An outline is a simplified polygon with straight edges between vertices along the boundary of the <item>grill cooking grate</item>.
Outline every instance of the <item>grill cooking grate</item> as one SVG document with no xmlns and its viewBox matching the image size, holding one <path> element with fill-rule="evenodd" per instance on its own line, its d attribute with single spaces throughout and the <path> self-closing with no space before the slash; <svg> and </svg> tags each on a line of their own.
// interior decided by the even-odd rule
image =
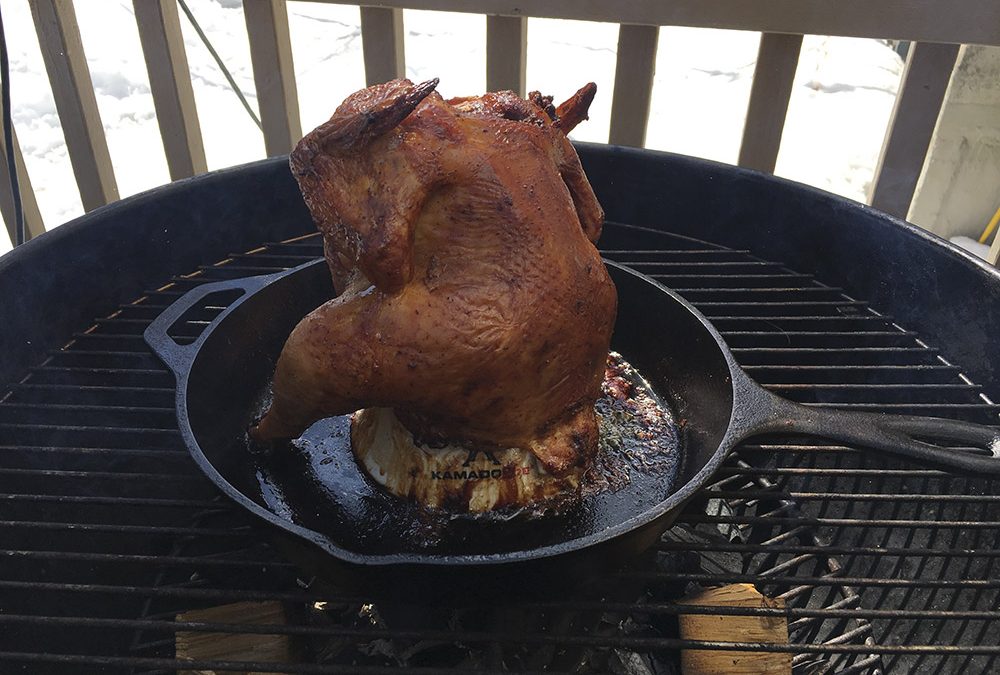
<svg viewBox="0 0 1000 675">
<path fill-rule="evenodd" d="M 306 262 L 322 254 L 318 236 L 267 245 L 174 279 L 79 333 L 12 387 L 0 406 L 0 656 L 1 669 L 166 672 L 182 668 L 304 673 L 317 672 L 384 673 L 408 666 L 429 674 L 460 666 L 490 672 L 679 673 L 678 648 L 696 645 L 678 639 L 676 599 L 698 588 L 746 581 L 787 608 L 710 609 L 711 614 L 780 614 L 788 621 L 790 645 L 699 645 L 792 653 L 797 673 L 989 672 L 1000 652 L 999 483 L 983 478 L 955 476 L 843 447 L 781 436 L 743 445 L 648 556 L 572 598 L 491 611 L 370 605 L 364 597 L 333 597 L 319 593 L 264 543 L 247 518 L 223 501 L 190 461 L 175 426 L 173 378 L 145 346 L 141 333 L 166 305 L 200 283 L 277 271 Z M 837 289 L 739 250 L 625 225 L 609 225 L 602 241 L 608 258 L 625 263 L 676 289 L 712 320 L 750 374 L 777 393 L 802 403 L 953 417 L 994 424 L 999 409 L 961 371 L 915 335 Z M 279 644 L 289 662 L 276 665 L 254 650 L 189 662 L 176 661 L 178 647 L 206 634 L 251 635 L 247 645 Z M 201 307 L 179 329 L 182 339 L 196 337 L 221 307 Z M 253 625 L 211 609 L 232 604 L 271 613 Z"/>
</svg>

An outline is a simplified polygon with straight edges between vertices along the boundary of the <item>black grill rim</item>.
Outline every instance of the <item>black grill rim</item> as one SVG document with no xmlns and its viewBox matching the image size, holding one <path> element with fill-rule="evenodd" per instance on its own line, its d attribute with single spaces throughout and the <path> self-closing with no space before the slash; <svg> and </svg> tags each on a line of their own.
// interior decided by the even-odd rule
<svg viewBox="0 0 1000 675">
<path fill-rule="evenodd" d="M 693 512 L 684 518 L 689 522 L 708 522 L 713 524 L 740 523 L 775 524 L 809 528 L 815 525 L 821 525 L 835 532 L 842 532 L 852 529 L 876 530 L 880 524 L 890 524 L 898 528 L 912 525 L 918 529 L 929 529 L 931 532 L 928 546 L 914 548 L 886 546 L 887 534 L 881 546 L 873 547 L 879 550 L 880 561 L 898 554 L 897 560 L 901 561 L 913 554 L 922 556 L 921 569 L 927 560 L 944 557 L 948 559 L 955 558 L 968 560 L 964 568 L 968 570 L 972 559 L 984 555 L 982 549 L 988 542 L 984 544 L 981 537 L 984 532 L 993 531 L 993 546 L 985 554 L 989 561 L 987 578 L 977 579 L 972 578 L 941 582 L 932 578 L 912 580 L 904 578 L 897 579 L 874 577 L 869 574 L 845 573 L 842 565 L 835 556 L 844 555 L 849 557 L 860 552 L 859 548 L 839 546 L 828 547 L 823 537 L 818 537 L 814 534 L 810 544 L 790 544 L 796 540 L 785 535 L 791 530 L 783 529 L 781 534 L 773 539 L 777 547 L 766 549 L 768 553 L 782 552 L 794 556 L 782 563 L 783 570 L 767 577 L 771 583 L 780 582 L 784 579 L 790 589 L 782 595 L 792 601 L 803 593 L 810 594 L 812 588 L 838 590 L 844 596 L 837 606 L 843 607 L 841 612 L 828 612 L 822 616 L 829 618 L 839 618 L 846 622 L 853 622 L 854 627 L 845 626 L 842 636 L 847 642 L 846 644 L 806 645 L 794 644 L 787 647 L 731 643 L 720 645 L 713 643 L 682 643 L 670 638 L 633 637 L 626 639 L 609 638 L 611 643 L 626 647 L 658 649 L 670 649 L 679 646 L 695 646 L 716 647 L 726 649 L 754 648 L 770 651 L 791 651 L 797 654 L 795 663 L 803 665 L 809 660 L 810 654 L 823 653 L 856 654 L 857 659 L 841 662 L 845 672 L 858 672 L 862 670 L 879 672 L 884 667 L 892 668 L 897 654 L 911 660 L 904 662 L 912 665 L 915 659 L 917 664 L 924 663 L 920 659 L 921 655 L 934 657 L 943 655 L 962 656 L 983 655 L 991 657 L 984 667 L 988 668 L 999 649 L 986 638 L 988 628 L 998 617 L 996 606 L 992 606 L 986 610 L 957 608 L 958 594 L 953 594 L 949 605 L 944 609 L 922 610 L 909 610 L 915 630 L 922 622 L 938 620 L 940 628 L 932 635 L 936 638 L 944 626 L 958 626 L 967 633 L 974 632 L 968 625 L 981 625 L 979 637 L 970 643 L 951 645 L 936 643 L 921 645 L 904 642 L 900 644 L 876 644 L 872 637 L 873 633 L 873 625 L 868 623 L 868 618 L 877 621 L 885 621 L 876 609 L 864 609 L 857 606 L 856 591 L 861 593 L 892 592 L 894 588 L 905 589 L 907 594 L 926 591 L 932 593 L 931 598 L 937 597 L 938 593 L 946 590 L 950 587 L 955 587 L 992 593 L 989 597 L 996 599 L 995 589 L 1000 586 L 994 571 L 996 555 L 996 531 L 995 522 L 1000 522 L 1000 516 L 991 515 L 985 518 L 974 514 L 988 512 L 984 510 L 996 501 L 992 497 L 998 492 L 995 484 L 976 483 L 977 488 L 965 487 L 951 491 L 962 493 L 953 495 L 961 498 L 953 500 L 955 505 L 944 498 L 950 495 L 948 490 L 936 493 L 937 499 L 930 499 L 932 511 L 928 515 L 932 518 L 941 518 L 945 508 L 958 508 L 954 515 L 944 519 L 924 521 L 918 519 L 901 517 L 902 509 L 908 503 L 918 502 L 917 498 L 900 500 L 892 505 L 892 511 L 880 520 L 876 518 L 864 518 L 854 512 L 856 504 L 863 500 L 849 499 L 847 509 L 842 515 L 827 513 L 838 501 L 837 497 L 844 497 L 862 492 L 856 488 L 847 493 L 843 489 L 828 491 L 827 498 L 820 500 L 810 500 L 800 493 L 815 494 L 815 490 L 800 490 L 798 494 L 793 490 L 788 489 L 782 490 L 778 481 L 796 479 L 809 480 L 812 476 L 826 477 L 837 480 L 853 480 L 855 487 L 862 484 L 858 481 L 865 480 L 867 476 L 875 475 L 890 481 L 897 477 L 901 480 L 912 477 L 923 481 L 924 488 L 923 492 L 929 492 L 928 481 L 951 480 L 942 477 L 939 472 L 926 470 L 914 470 L 910 467 L 904 466 L 892 465 L 887 469 L 879 467 L 873 468 L 863 464 L 864 468 L 854 468 L 859 458 L 857 451 L 833 446 L 803 446 L 788 442 L 776 445 L 774 440 L 742 447 L 728 467 L 725 474 L 720 476 L 719 485 L 729 491 L 738 493 L 742 490 L 746 492 L 738 502 L 742 504 L 743 511 L 733 512 L 744 515 L 729 515 L 721 514 L 700 516 Z M 120 454 L 138 457 L 149 461 L 155 456 L 159 459 L 167 455 L 178 455 L 177 441 L 176 434 L 171 433 L 169 429 L 144 428 L 127 431 L 127 426 L 108 426 L 102 427 L 82 425 L 50 425 L 43 427 L 50 430 L 47 434 L 56 433 L 59 439 L 70 438 L 78 438 L 80 447 L 63 446 L 50 440 L 50 446 L 42 442 L 46 434 L 40 432 L 42 428 L 34 424 L 17 424 L 5 423 L 0 419 L 0 434 L 27 434 L 28 441 L 24 447 L 11 446 L 1 457 L 9 459 L 21 456 L 28 458 L 36 455 L 57 458 L 61 461 L 76 458 L 81 456 L 114 458 Z M 173 504 L 159 504 L 170 509 L 190 509 L 195 514 L 189 524 L 177 527 L 146 524 L 138 526 L 142 532 L 152 537 L 161 538 L 166 542 L 175 541 L 167 555 L 160 555 L 149 558 L 127 554 L 120 557 L 115 553 L 99 554 L 92 556 L 83 555 L 83 559 L 89 564 L 99 564 L 113 562 L 117 564 L 138 564 L 155 566 L 157 562 L 163 561 L 163 569 L 171 569 L 176 566 L 180 569 L 187 569 L 186 565 L 195 565 L 200 556 L 184 552 L 187 545 L 181 542 L 193 540 L 190 535 L 210 536 L 215 538 L 232 537 L 239 539 L 243 535 L 237 530 L 232 529 L 238 522 L 222 527 L 216 525 L 214 519 L 225 515 L 227 510 L 224 505 L 212 499 L 210 493 L 202 493 L 194 488 L 198 481 L 198 476 L 185 477 L 186 471 L 171 470 L 163 473 L 147 472 L 149 479 L 155 478 L 162 483 L 165 477 L 172 483 L 177 481 L 186 488 L 190 487 L 192 494 L 185 493 L 177 498 Z M 173 598 L 180 602 L 194 603 L 200 599 L 214 603 L 222 601 L 226 598 L 242 599 L 258 597 L 263 598 L 283 598 L 289 601 L 305 601 L 324 598 L 300 590 L 282 591 L 260 591 L 253 593 L 248 593 L 237 588 L 229 590 L 222 588 L 206 587 L 194 580 L 190 583 L 166 583 L 159 574 L 150 586 L 121 585 L 117 584 L 74 583 L 54 581 L 41 584 L 34 582 L 19 586 L 19 582 L 4 579 L 0 584 L 5 593 L 21 590 L 33 590 L 38 591 L 49 588 L 74 596 L 101 597 L 116 596 L 144 598 L 148 608 L 153 602 Z M 17 662 L 51 663 L 102 665 L 143 669 L 154 669 L 167 668 L 178 665 L 175 661 L 139 656 L 88 656 L 84 654 L 53 654 L 27 653 L 10 650 L 0 654 L 0 659 Z M 135 472 L 134 467 L 130 472 L 120 473 L 116 470 L 97 472 L 87 469 L 77 471 L 67 470 L 60 466 L 54 472 L 51 466 L 38 468 L 17 466 L 11 467 L 5 466 L 0 475 L 19 476 L 31 475 L 47 481 L 63 481 L 58 483 L 51 483 L 51 489 L 69 490 L 74 481 L 88 481 L 92 479 L 108 479 L 115 476 L 108 484 L 118 486 L 130 485 L 129 480 L 123 480 L 126 475 L 142 480 L 142 474 Z M 39 527 L 56 532 L 55 536 L 68 536 L 69 531 L 92 531 L 110 536 L 136 536 L 137 532 L 134 525 L 118 523 L 112 520 L 92 524 L 68 522 L 63 523 L 57 520 L 38 520 L 36 525 L 23 519 L 0 522 L 0 536 L 4 536 L 6 532 L 27 527 Z M 675 583 L 695 581 L 746 580 L 761 580 L 760 575 L 734 574 L 712 574 L 693 572 L 678 571 L 667 574 L 660 573 L 653 575 L 639 571 L 620 575 L 624 579 L 629 579 L 640 582 L 651 582 L 655 579 L 660 583 Z M 818 284 L 808 285 L 811 307 L 816 302 L 837 302 L 837 306 L 865 306 L 857 301 L 843 297 L 839 288 Z M 73 351 L 72 345 L 68 352 L 56 351 L 47 356 L 43 353 L 39 353 L 39 360 L 45 357 L 48 364 L 44 370 L 50 377 L 60 377 L 71 371 L 77 374 L 88 369 L 77 366 L 64 366 L 57 363 L 63 355 Z M 577 637 L 553 635 L 551 637 L 527 639 L 533 644 L 602 644 L 602 639 L 595 640 L 581 636 Z M 948 536 L 953 544 L 961 531 L 969 531 L 974 538 L 972 546 L 977 552 L 973 554 L 960 548 L 957 552 L 950 550 L 946 552 L 940 548 L 933 548 L 930 544 L 948 546 Z M 796 458 L 792 464 L 786 464 L 773 468 L 755 466 L 751 463 L 762 453 L 776 453 Z M 786 613 L 790 621 L 797 625 L 800 631 L 805 629 L 806 634 L 812 634 L 809 628 L 812 617 L 809 609 L 792 607 Z M 824 560 L 829 572 L 820 575 L 804 573 L 798 570 L 802 562 L 790 566 L 790 563 L 802 558 L 809 559 L 815 558 L 817 562 Z M 234 561 L 226 557 L 220 558 L 211 557 L 206 559 L 214 561 L 209 566 L 213 565 L 223 569 L 230 568 L 234 569 L 254 564 L 255 554 L 247 558 L 237 557 Z M 167 287 L 161 286 L 160 291 L 146 294 L 151 307 L 170 302 L 178 293 Z M 58 493 L 53 500 L 41 499 L 37 501 L 53 502 L 58 506 L 62 504 L 82 505 L 91 503 L 100 506 L 95 501 L 88 502 L 85 495 L 64 494 L 62 500 Z M 137 370 L 135 364 L 123 363 L 113 368 L 108 368 L 102 377 L 122 377 L 128 373 L 141 373 L 141 368 Z M 163 644 L 163 640 L 143 641 L 140 637 L 141 633 L 137 633 L 134 654 L 157 653 L 155 645 Z M 143 610 L 140 618 L 133 621 L 132 625 L 137 628 L 144 625 L 152 628 L 162 615 L 154 611 Z M 35 617 L 9 613 L 5 621 L 10 625 L 35 625 Z M 809 501 L 820 501 L 819 514 L 807 519 L 799 512 L 799 504 L 807 505 Z M 32 551 L 36 560 L 54 560 L 60 558 L 60 553 L 64 553 L 72 557 L 72 551 Z M 939 355 L 934 355 L 934 362 L 953 376 L 960 374 L 961 370 Z M 316 670 L 318 666 L 311 664 L 295 664 L 288 667 L 289 672 L 311 672 Z M 3 560 L 12 560 L 24 552 L 7 546 L 3 552 Z M 453 633 L 439 634 L 432 631 L 416 631 L 413 636 L 455 637 Z M 486 642 L 509 639 L 504 634 L 490 633 L 482 637 Z M 760 510 L 749 506 L 760 500 L 765 492 L 770 498 L 765 502 L 774 506 L 762 506 Z M 185 627 L 193 630 L 210 631 L 220 628 L 207 623 L 201 626 L 191 625 Z M 669 614 L 673 611 L 654 603 L 649 605 L 649 611 Z M 824 467 L 817 464 L 817 458 L 828 457 L 834 462 L 834 468 Z M 714 306 L 714 297 L 720 294 L 716 292 L 706 293 L 701 302 Z M 89 319 L 69 327 L 62 340 L 76 329 L 91 323 Z M 210 276 L 215 266 L 203 262 L 199 264 L 210 268 L 201 270 L 201 276 Z M 237 255 L 240 260 L 245 260 L 248 266 L 253 266 L 252 253 Z M 715 248 L 713 255 L 723 255 L 741 252 Z M 114 442 L 111 447 L 102 447 L 97 439 L 102 437 Z M 748 288 L 747 293 L 757 296 L 768 295 L 773 291 L 762 291 L 755 289 L 751 292 Z M 882 305 L 882 309 L 891 312 L 896 318 L 901 313 L 891 306 Z M 12 495 L 8 493 L 0 495 L 4 503 L 14 503 L 17 499 L 9 499 Z M 281 165 L 274 159 L 254 166 L 266 165 L 272 168 Z M 672 548 L 668 540 L 660 546 L 661 550 L 667 552 Z M 613 608 L 617 606 L 614 602 L 605 602 L 599 605 L 603 608 Z M 481 639 L 474 633 L 467 633 L 463 636 L 469 640 Z M 368 672 L 392 672 L 389 668 L 373 668 Z M 281 562 L 268 561 L 265 565 L 281 568 Z M 305 226 L 309 223 L 288 222 L 289 227 Z M 177 268 L 167 271 L 175 273 L 179 269 L 196 269 L 197 263 L 185 268 Z M 210 665 L 220 667 L 236 667 L 232 664 L 213 663 Z M 727 305 L 733 305 L 741 302 L 730 299 L 722 302 Z M 128 499 L 143 499 L 140 497 L 131 497 L 119 502 L 111 502 L 125 504 L 130 503 Z M 6 267 L 0 262 L 0 278 L 3 278 Z M 835 300 L 813 300 L 816 295 L 825 298 L 829 297 Z M 129 297 L 123 300 L 116 298 L 117 303 L 128 304 Z M 926 554 L 927 549 L 941 553 L 937 555 Z M 908 327 L 913 327 L 900 318 L 899 323 Z M 728 297 L 734 294 L 727 291 L 720 295 Z M 112 353 L 112 358 L 125 358 L 113 356 L 114 348 L 104 353 Z M 267 664 L 268 669 L 275 670 L 274 664 Z M 980 410 L 975 415 L 987 414 L 985 410 Z M 804 289 L 791 286 L 788 291 Z M 243 668 L 253 664 L 244 663 L 238 665 Z M 107 323 L 111 325 L 117 325 L 112 318 Z M 740 545 L 733 543 L 728 548 L 736 548 Z M 663 233 L 653 230 L 654 237 Z M 984 486 L 989 488 L 987 494 L 983 494 Z M 152 286 L 157 281 L 152 281 L 144 286 Z M 74 617 L 67 617 L 68 622 L 72 623 Z M 586 148 L 583 148 L 583 154 L 586 162 Z M 47 496 L 35 494 L 34 497 L 42 498 Z M 158 372 L 154 369 L 147 371 L 151 374 Z M 756 347 L 747 347 L 743 348 L 752 351 Z M 255 246 L 260 239 L 247 246 Z M 55 349 L 60 345 L 53 345 L 48 349 Z M 396 635 L 407 634 L 404 631 L 395 633 Z M 30 388 L 32 379 L 25 383 Z M 173 277 L 185 280 L 191 277 Z M 761 375 L 767 375 L 768 371 L 761 371 Z M 223 258 L 227 254 L 221 254 L 217 259 Z M 952 639 L 942 635 L 942 640 Z M 808 563 L 804 569 L 812 569 Z M 745 613 L 753 613 L 757 610 L 749 610 Z M 519 637 L 518 641 L 524 641 L 524 637 Z M 941 664 L 945 661 L 929 662 Z M 437 672 L 433 668 L 426 672 Z M 344 672 L 366 672 L 358 670 Z M 992 283 L 997 282 L 994 274 Z M 207 661 L 204 667 L 211 667 Z M 170 277 L 169 273 L 160 278 Z M 105 306 L 105 316 L 109 307 Z M 724 547 L 714 547 L 714 551 Z M 963 550 L 969 555 L 961 555 Z M 742 483 L 733 480 L 743 479 Z M 972 511 L 970 516 L 969 509 L 979 509 Z M 743 461 L 744 456 L 750 463 Z M 755 544 L 760 551 L 760 544 Z M 106 489 L 123 489 L 109 487 Z M 689 240 L 688 245 L 695 243 Z M 234 631 L 243 629 L 232 628 Z M 730 306 L 726 311 L 732 311 Z M 775 372 L 781 372 L 779 367 Z M 137 507 L 142 502 L 136 502 Z M 191 667 L 196 664 L 186 664 Z M 875 570 L 874 564 L 870 569 Z M 790 267 L 797 267 L 794 263 Z M 141 385 L 134 385 L 141 389 Z M 965 482 L 958 483 L 964 486 Z M 108 437 L 109 432 L 113 437 Z M 901 613 L 906 616 L 906 611 Z M 970 383 L 967 377 L 966 382 Z"/>
<path fill-rule="evenodd" d="M 80 629 L 122 629 L 140 632 L 185 631 L 296 635 L 337 635 L 367 638 L 459 639 L 469 643 L 487 642 L 596 647 L 604 644 L 618 648 L 669 650 L 680 647 L 793 653 L 800 664 L 811 655 L 834 654 L 859 657 L 846 672 L 872 667 L 885 657 L 900 655 L 910 658 L 921 655 L 994 656 L 1000 648 L 981 643 L 950 645 L 915 645 L 875 644 L 869 636 L 862 644 L 850 640 L 870 633 L 870 620 L 891 620 L 990 622 L 999 617 L 994 611 L 961 609 L 883 610 L 858 607 L 854 604 L 857 590 L 902 588 L 939 590 L 953 588 L 992 589 L 1000 587 L 1000 580 L 881 579 L 840 574 L 835 555 L 859 554 L 857 547 L 829 547 L 816 538 L 812 546 L 779 546 L 762 550 L 798 554 L 779 566 L 794 572 L 793 561 L 818 555 L 829 560 L 831 574 L 734 574 L 679 572 L 624 573 L 617 576 L 638 581 L 725 583 L 739 582 L 776 583 L 795 588 L 783 595 L 791 598 L 806 588 L 837 590 L 846 597 L 832 607 L 744 608 L 723 609 L 694 606 L 684 608 L 685 613 L 740 615 L 781 615 L 793 625 L 805 626 L 811 621 L 853 621 L 858 627 L 843 633 L 844 642 L 837 644 L 796 643 L 788 645 L 769 645 L 764 643 L 687 641 L 666 637 L 634 638 L 618 635 L 596 640 L 589 637 L 508 635 L 495 632 L 477 633 L 391 630 L 381 633 L 368 630 L 318 629 L 306 626 L 266 625 L 243 626 L 231 623 L 187 622 L 151 617 L 132 619 L 105 619 L 85 617 L 41 617 L 23 614 L 0 615 L 0 623 L 10 626 L 62 626 Z M 27 589 L 92 596 L 113 595 L 180 602 L 279 599 L 290 602 L 313 602 L 325 597 L 306 592 L 233 590 L 207 588 L 51 583 L 0 580 L 0 588 L 8 590 Z M 837 469 L 806 468 L 758 469 L 737 459 L 720 477 L 717 485 L 725 485 L 738 475 L 756 481 L 756 490 L 725 488 L 712 493 L 715 498 L 732 498 L 746 503 L 765 498 L 786 505 L 813 500 L 879 501 L 880 495 L 776 491 L 766 476 L 818 474 L 836 475 Z M 995 528 L 995 522 L 973 521 L 929 521 L 893 519 L 823 518 L 802 519 L 795 509 L 779 508 L 760 516 L 683 514 L 680 523 L 803 525 L 870 528 L 886 525 L 920 528 Z M 118 535 L 230 537 L 240 537 L 240 532 L 200 525 L 181 527 L 126 526 L 113 524 L 75 525 L 70 523 L 17 521 L 0 525 L 62 530 L 67 528 L 105 532 Z M 77 560 L 81 562 L 125 562 L 178 567 L 205 567 L 196 555 L 151 556 L 4 551 L 9 555 L 24 555 L 37 560 Z M 43 663 L 82 663 L 157 668 L 176 662 L 141 656 L 94 656 L 7 652 L 0 655 L 3 660 Z M 536 611 L 636 610 L 655 615 L 677 615 L 681 609 L 670 603 L 563 602 L 529 604 Z M 217 500 L 109 498 L 109 504 L 155 505 L 161 507 L 201 509 L 204 514 L 227 510 Z M 990 503 L 998 500 L 992 495 L 937 495 L 909 495 L 911 501 Z M 143 474 L 85 471 L 43 470 L 41 475 L 91 479 L 136 477 Z M 855 450 L 837 446 L 791 446 L 798 452 L 856 456 Z M 210 560 L 209 566 L 237 569 L 255 564 L 239 560 Z M 79 350 L 71 343 L 66 350 L 50 354 L 48 363 L 65 355 L 91 352 L 91 345 Z M 54 501 L 83 504 L 103 502 L 99 497 L 56 497 Z M 910 555 L 917 552 L 905 547 L 896 549 L 878 548 L 878 554 Z M 953 557 L 954 551 L 917 550 L 927 557 Z M 310 672 L 314 667 L 307 663 L 289 664 L 289 672 Z M 184 474 L 147 474 L 149 478 L 185 480 Z M 231 661 L 204 662 L 205 667 L 238 667 Z M 210 281 L 213 276 L 202 269 L 196 276 L 179 278 Z M 766 442 L 744 445 L 742 453 L 768 447 Z M 64 414 L 75 411 L 79 406 L 56 406 L 50 410 Z M 664 541 L 657 549 L 666 552 L 683 548 Z M 0 468 L 0 474 L 22 474 L 24 470 Z M 712 544 L 702 550 L 740 549 Z M 16 390 L 29 390 L 33 385 L 30 379 Z M 887 319 L 872 312 L 866 316 L 883 322 Z M 113 359 L 118 353 L 111 349 L 102 353 Z M 135 408 L 110 406 L 125 413 Z M 628 255 L 617 251 L 608 252 L 613 257 Z M 259 665 L 240 661 L 241 668 Z M 615 229 L 625 231 L 633 229 L 619 224 Z M 196 316 L 192 325 L 206 325 Z M 136 330 L 147 323 L 135 320 Z M 278 568 L 288 568 L 288 564 L 272 563 Z M 896 334 L 909 335 L 897 327 Z M 113 325 L 104 320 L 96 325 Z M 78 335 L 95 335 L 85 330 Z M 930 469 L 926 474 L 942 475 Z M 302 243 L 316 238 L 308 235 Z M 750 550 L 762 551 L 757 544 Z M 165 448 L 157 452 L 176 452 Z"/>
<path fill-rule="evenodd" d="M 657 151 L 575 142 L 581 161 L 609 219 L 663 233 L 666 224 L 672 233 L 730 248 L 812 271 L 816 278 L 895 315 L 901 322 L 943 348 L 948 359 L 961 364 L 996 400 L 1000 395 L 1000 350 L 983 349 L 993 336 L 1000 335 L 1000 270 L 922 229 L 861 204 L 793 181 L 717 162 Z M 278 241 L 314 230 L 284 156 L 276 157 L 181 180 L 100 208 L 44 234 L 0 258 L 0 284 L 21 301 L 4 303 L 0 311 L 6 330 L 0 333 L 0 382 L 18 381 L 26 363 L 36 363 L 47 350 L 59 348 L 66 335 L 117 305 L 126 303 L 180 270 L 208 266 L 235 251 L 251 251 L 262 241 Z M 60 307 L 40 318 L 36 307 Z"/>
</svg>

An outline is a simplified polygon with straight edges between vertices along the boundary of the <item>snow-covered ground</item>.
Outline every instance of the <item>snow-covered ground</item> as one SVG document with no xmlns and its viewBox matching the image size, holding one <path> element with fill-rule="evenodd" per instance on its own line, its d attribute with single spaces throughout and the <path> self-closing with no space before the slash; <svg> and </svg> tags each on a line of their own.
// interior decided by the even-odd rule
<svg viewBox="0 0 1000 675">
<path fill-rule="evenodd" d="M 807 36 L 804 41 L 777 165 L 777 174 L 865 202 L 900 78 L 902 63 L 898 55 L 883 43 L 873 40 Z M 736 162 L 759 40 L 759 33 L 665 27 L 660 34 L 647 146 L 729 162 Z M 76 11 L 121 196 L 135 194 L 169 180 L 130 0 L 75 0 Z M 48 229 L 83 213 L 26 0 L 3 3 L 3 12 L 11 58 L 12 114 L 26 166 Z M 340 100 L 364 85 L 358 7 L 306 2 L 287 3 L 303 129 L 309 130 L 326 119 Z M 576 139 L 603 142 L 607 141 L 617 45 L 617 26 L 609 24 L 531 19 L 528 31 L 528 87 L 564 98 L 586 81 L 596 81 L 598 90 L 590 121 L 573 132 Z M 407 75 L 415 80 L 439 76 L 444 95 L 476 93 L 485 89 L 485 17 L 479 15 L 405 11 Z M 262 136 L 183 14 L 181 20 L 209 168 L 216 169 L 264 157 Z M 241 0 L 186 0 L 252 106 L 256 99 Z M 0 234 L 0 252 L 10 245 Z"/>
</svg>

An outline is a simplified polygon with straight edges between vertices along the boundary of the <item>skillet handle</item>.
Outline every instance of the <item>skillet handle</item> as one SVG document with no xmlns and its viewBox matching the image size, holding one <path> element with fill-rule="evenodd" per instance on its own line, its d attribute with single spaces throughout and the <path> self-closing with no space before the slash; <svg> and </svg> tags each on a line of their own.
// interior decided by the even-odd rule
<svg viewBox="0 0 1000 675">
<path fill-rule="evenodd" d="M 790 433 L 817 436 L 858 446 L 909 457 L 921 461 L 972 473 L 1000 474 L 1000 428 L 949 419 L 864 412 L 852 412 L 828 408 L 811 407 L 791 402 L 767 391 L 741 372 L 737 384 L 737 405 L 743 409 L 742 436 L 747 437 L 765 433 Z M 977 452 L 945 447 L 935 444 L 941 442 L 961 443 L 976 448 Z"/>
<path fill-rule="evenodd" d="M 205 328 L 202 335 L 238 306 L 246 295 L 262 288 L 288 272 L 282 272 L 275 274 L 250 277 L 204 284 L 190 290 L 161 312 L 159 316 L 150 323 L 144 332 L 144 340 L 154 352 L 176 375 L 188 370 L 198 350 L 201 341 L 200 337 L 190 344 L 179 344 L 168 333 L 169 329 L 188 311 L 208 296 L 214 293 L 237 290 L 243 291 L 242 295 L 234 300 Z"/>
</svg>

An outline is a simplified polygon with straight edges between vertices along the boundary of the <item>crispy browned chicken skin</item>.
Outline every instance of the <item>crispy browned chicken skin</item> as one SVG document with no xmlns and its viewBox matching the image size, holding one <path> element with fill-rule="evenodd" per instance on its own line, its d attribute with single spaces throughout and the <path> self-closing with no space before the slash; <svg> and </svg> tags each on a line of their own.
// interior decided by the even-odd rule
<svg viewBox="0 0 1000 675">
<path fill-rule="evenodd" d="M 489 446 L 530 448 L 548 469 L 557 474 L 585 464 L 598 443 L 594 403 L 600 391 L 616 309 L 616 293 L 594 243 L 601 232 L 603 214 L 566 133 L 585 117 L 595 89 L 591 83 L 557 109 L 535 92 L 528 101 L 508 91 L 446 101 L 434 91 L 437 80 L 417 85 L 407 80 L 396 80 L 351 94 L 327 122 L 306 136 L 291 154 L 290 164 L 312 215 L 324 237 L 325 252 L 339 296 L 307 315 L 289 337 L 276 367 L 273 404 L 253 434 L 261 441 L 295 437 L 317 419 L 373 406 L 394 408 L 404 424 L 420 438 L 471 442 Z"/>
</svg>

